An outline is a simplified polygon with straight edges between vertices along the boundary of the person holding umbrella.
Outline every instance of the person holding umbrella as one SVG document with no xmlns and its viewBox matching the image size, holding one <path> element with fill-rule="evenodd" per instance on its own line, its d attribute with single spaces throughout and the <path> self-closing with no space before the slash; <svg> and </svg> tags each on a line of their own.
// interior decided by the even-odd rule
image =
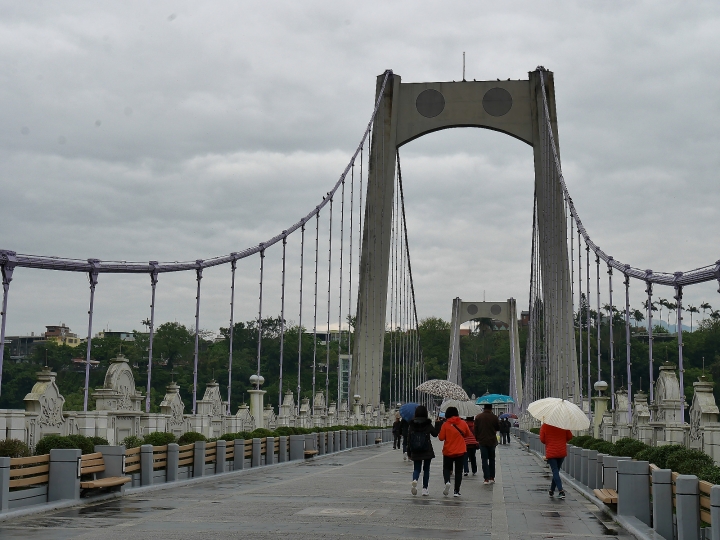
<svg viewBox="0 0 720 540">
<path fill-rule="evenodd" d="M 401 438 L 402 434 L 401 419 L 400 414 L 396 412 L 395 420 L 393 424 L 392 430 L 393 436 L 393 449 L 401 449 Z"/>
<path fill-rule="evenodd" d="M 439 426 L 434 426 L 428 415 L 428 411 L 425 406 L 420 405 L 415 409 L 414 417 L 408 424 L 408 438 L 407 451 L 408 457 L 414 462 L 414 467 L 412 476 L 411 491 L 412 495 L 417 495 L 417 486 L 421 470 L 423 472 L 422 495 L 429 496 L 428 486 L 429 482 L 431 460 L 435 458 L 431 437 L 438 437 Z"/>
<path fill-rule="evenodd" d="M 496 447 L 498 442 L 496 434 L 500 429 L 498 417 L 492 411 L 492 404 L 485 403 L 483 412 L 479 414 L 475 417 L 474 428 L 474 435 L 479 444 L 480 448 L 482 467 L 485 485 L 495 483 L 495 459 Z"/>
<path fill-rule="evenodd" d="M 567 443 L 572 437 L 572 430 L 585 430 L 589 428 L 590 422 L 585 413 L 576 405 L 570 401 L 561 398 L 547 397 L 529 404 L 527 411 L 534 417 L 542 422 L 539 438 L 545 446 L 546 459 L 552 471 L 552 479 L 549 492 L 550 497 L 554 496 L 555 487 L 559 490 L 559 498 L 564 500 L 565 496 L 559 470 L 567 454 Z"/>
</svg>

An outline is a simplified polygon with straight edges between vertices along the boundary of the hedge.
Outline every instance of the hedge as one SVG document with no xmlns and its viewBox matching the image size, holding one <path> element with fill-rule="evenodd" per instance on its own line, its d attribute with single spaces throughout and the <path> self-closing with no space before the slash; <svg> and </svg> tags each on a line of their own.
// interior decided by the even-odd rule
<svg viewBox="0 0 720 540">
<path fill-rule="evenodd" d="M 94 453 L 94 445 L 109 445 L 108 441 L 100 437 L 87 437 L 80 435 L 71 435 L 67 436 L 53 435 L 45 435 L 37 444 L 35 450 L 36 455 L 48 454 L 51 449 L 80 449 L 83 454 L 87 454 Z"/>
</svg>

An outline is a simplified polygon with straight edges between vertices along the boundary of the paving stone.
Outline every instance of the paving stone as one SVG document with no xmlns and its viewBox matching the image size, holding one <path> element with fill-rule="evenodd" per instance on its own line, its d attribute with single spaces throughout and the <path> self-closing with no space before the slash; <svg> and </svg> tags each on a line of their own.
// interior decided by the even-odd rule
<svg viewBox="0 0 720 540">
<path fill-rule="evenodd" d="M 347 540 L 375 538 L 410 539 L 424 538 L 501 539 L 536 540 L 542 538 L 584 539 L 595 538 L 632 538 L 624 532 L 616 536 L 607 536 L 582 496 L 568 489 L 565 501 L 548 498 L 549 471 L 542 461 L 523 451 L 515 442 L 498 448 L 499 468 L 496 485 L 483 486 L 481 475 L 464 477 L 459 498 L 443 497 L 442 459 L 432 460 L 429 497 L 411 496 L 410 489 L 412 463 L 402 461 L 402 455 L 388 446 L 366 447 L 289 466 L 261 468 L 209 482 L 137 494 L 109 501 L 32 516 L 0 524 L 0 540 L 71 539 L 198 539 L 198 534 L 209 533 L 224 538 L 291 538 L 295 539 L 342 538 Z M 441 456 L 441 445 L 435 440 L 436 455 Z"/>
</svg>

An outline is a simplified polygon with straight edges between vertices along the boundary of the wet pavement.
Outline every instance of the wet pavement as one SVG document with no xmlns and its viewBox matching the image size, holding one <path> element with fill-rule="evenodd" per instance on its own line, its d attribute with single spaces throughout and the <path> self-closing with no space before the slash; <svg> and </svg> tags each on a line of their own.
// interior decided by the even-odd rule
<svg viewBox="0 0 720 540">
<path fill-rule="evenodd" d="M 579 494 L 568 488 L 568 498 L 563 501 L 548 498 L 549 471 L 541 460 L 524 452 L 515 440 L 511 445 L 498 447 L 499 464 L 496 485 L 482 485 L 482 475 L 464 477 L 460 498 L 444 497 L 440 458 L 432 461 L 429 497 L 410 495 L 411 462 L 403 462 L 401 454 L 387 446 L 361 448 L 300 463 L 277 467 L 260 468 L 206 482 L 141 493 L 107 501 L 20 518 L 0 524 L 0 540 L 71 539 L 197 539 L 199 534 L 209 534 L 213 537 L 266 539 L 275 538 L 309 539 L 342 537 L 349 540 L 364 538 L 541 539 L 633 538 L 626 533 L 610 534 L 595 516 L 597 509 Z M 440 456 L 440 445 L 436 443 L 436 454 Z"/>
</svg>

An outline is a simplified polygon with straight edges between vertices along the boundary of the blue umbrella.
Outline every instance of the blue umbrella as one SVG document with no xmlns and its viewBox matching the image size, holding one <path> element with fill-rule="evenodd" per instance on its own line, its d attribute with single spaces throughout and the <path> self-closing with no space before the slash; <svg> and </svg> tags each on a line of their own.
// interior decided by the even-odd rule
<svg viewBox="0 0 720 540">
<path fill-rule="evenodd" d="M 485 394 L 477 399 L 476 404 L 483 404 L 490 403 L 488 404 L 503 403 L 514 403 L 514 399 L 510 396 L 499 394 Z"/>
<path fill-rule="evenodd" d="M 411 421 L 414 417 L 416 408 L 420 405 L 417 403 L 412 402 L 403 404 L 400 408 L 399 412 L 402 418 L 407 421 Z"/>
<path fill-rule="evenodd" d="M 517 415 L 516 415 L 512 413 L 504 413 L 499 416 L 500 419 L 509 418 L 518 419 Z"/>
</svg>

